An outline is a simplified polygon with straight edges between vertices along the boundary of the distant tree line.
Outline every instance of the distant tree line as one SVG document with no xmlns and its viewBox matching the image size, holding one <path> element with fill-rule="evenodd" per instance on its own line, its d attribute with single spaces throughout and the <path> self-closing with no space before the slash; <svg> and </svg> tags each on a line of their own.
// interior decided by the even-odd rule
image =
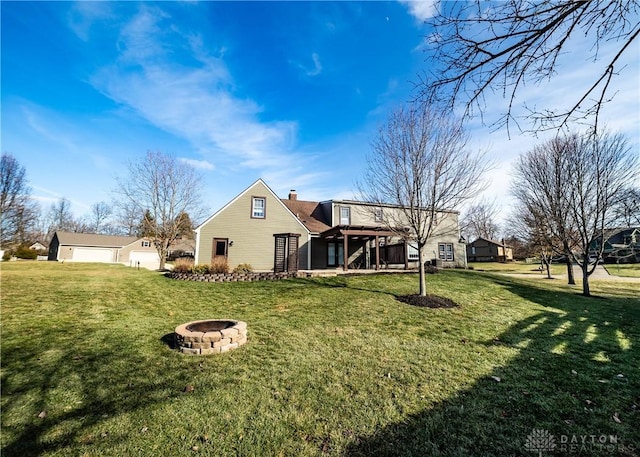
<svg viewBox="0 0 640 457">
<path fill-rule="evenodd" d="M 128 176 L 118 180 L 112 203 L 101 201 L 93 204 L 87 214 L 81 217 L 74 216 L 70 201 L 64 197 L 44 207 L 32 197 L 25 169 L 10 153 L 2 153 L 0 169 L 0 246 L 9 254 L 23 253 L 25 257 L 32 256 L 33 252 L 25 251 L 26 247 L 38 241 L 47 244 L 56 231 L 147 237 L 153 240 L 160 253 L 165 256 L 169 245 L 179 238 L 194 238 L 192 217 L 200 218 L 203 213 L 200 204 L 201 179 L 192 167 L 170 155 L 150 152 L 141 161 L 130 163 Z"/>
</svg>

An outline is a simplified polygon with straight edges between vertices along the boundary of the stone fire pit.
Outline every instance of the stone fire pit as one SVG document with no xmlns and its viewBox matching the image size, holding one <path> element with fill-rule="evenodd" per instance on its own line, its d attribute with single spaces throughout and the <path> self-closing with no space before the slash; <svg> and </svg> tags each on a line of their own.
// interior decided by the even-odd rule
<svg viewBox="0 0 640 457">
<path fill-rule="evenodd" d="M 220 353 L 235 349 L 247 342 L 247 325 L 244 321 L 230 320 L 199 320 L 180 325 L 175 330 L 175 338 L 177 346 L 182 353 L 198 355 L 202 355 Z"/>
</svg>

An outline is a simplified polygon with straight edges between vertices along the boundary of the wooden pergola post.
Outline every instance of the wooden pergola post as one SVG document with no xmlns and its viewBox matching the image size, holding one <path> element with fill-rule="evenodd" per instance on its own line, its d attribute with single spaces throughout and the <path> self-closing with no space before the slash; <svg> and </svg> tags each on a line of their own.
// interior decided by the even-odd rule
<svg viewBox="0 0 640 457">
<path fill-rule="evenodd" d="M 366 240 L 363 245 L 363 249 L 367 250 L 365 253 L 365 258 L 369 258 L 369 251 L 367 247 L 370 241 L 375 240 L 376 270 L 380 270 L 380 237 L 385 238 L 385 253 L 388 249 L 387 237 L 396 235 L 395 232 L 375 226 L 335 226 L 321 233 L 322 238 L 337 242 L 342 236 L 343 258 L 342 266 L 344 271 L 348 271 L 349 267 L 349 242 L 348 237 L 350 235 L 359 239 Z M 405 266 L 408 267 L 405 254 Z"/>
<path fill-rule="evenodd" d="M 348 271 L 348 256 L 349 258 L 348 251 L 348 232 L 344 231 L 343 234 L 344 235 L 343 240 L 343 269 L 344 271 Z"/>
<path fill-rule="evenodd" d="M 408 244 L 406 238 L 403 240 L 404 248 L 404 269 L 407 270 L 408 270 Z"/>
</svg>

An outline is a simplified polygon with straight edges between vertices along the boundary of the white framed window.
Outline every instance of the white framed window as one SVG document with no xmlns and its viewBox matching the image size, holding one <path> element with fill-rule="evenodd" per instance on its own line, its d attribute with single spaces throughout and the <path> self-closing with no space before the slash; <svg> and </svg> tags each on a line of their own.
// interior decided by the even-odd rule
<svg viewBox="0 0 640 457">
<path fill-rule="evenodd" d="M 147 240 L 143 240 L 142 243 L 142 247 L 151 247 L 151 242 Z"/>
<path fill-rule="evenodd" d="M 251 217 L 254 218 L 264 219 L 266 216 L 266 197 L 252 197 L 252 208 Z"/>
<path fill-rule="evenodd" d="M 350 208 L 348 207 L 340 207 L 340 225 L 350 225 Z"/>
<path fill-rule="evenodd" d="M 454 259 L 454 255 L 453 244 L 451 243 L 439 243 L 438 248 L 439 255 L 439 259 L 445 261 L 453 261 Z"/>
<path fill-rule="evenodd" d="M 417 247 L 411 244 L 407 244 L 407 257 L 409 261 L 418 261 L 419 259 L 418 251 Z"/>
</svg>

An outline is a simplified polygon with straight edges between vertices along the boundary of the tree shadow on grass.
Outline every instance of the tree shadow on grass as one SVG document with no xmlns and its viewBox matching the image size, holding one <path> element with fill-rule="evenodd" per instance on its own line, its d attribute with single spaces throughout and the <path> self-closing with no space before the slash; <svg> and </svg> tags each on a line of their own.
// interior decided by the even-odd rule
<svg viewBox="0 0 640 457">
<path fill-rule="evenodd" d="M 516 323 L 493 339 L 480 342 L 490 350 L 505 345 L 518 350 L 517 355 L 506 366 L 498 367 L 471 387 L 403 421 L 382 428 L 372 435 L 358 437 L 344 454 L 348 456 L 508 456 L 533 455 L 551 448 L 535 447 L 531 440 L 527 448 L 527 439 L 534 429 L 543 430 L 553 435 L 556 455 L 640 455 L 640 445 L 640 307 L 637 299 L 602 299 L 586 298 L 572 293 L 547 290 L 511 278 L 494 278 L 497 282 L 514 294 L 545 306 L 541 312 Z M 571 443 L 574 436 L 581 442 Z"/>
<path fill-rule="evenodd" d="M 181 395 L 185 383 L 183 370 L 162 369 L 162 365 L 170 366 L 169 357 L 158 357 L 153 360 L 136 352 L 128 342 L 132 335 L 114 335 L 98 347 L 85 344 L 81 341 L 69 341 L 67 345 L 48 346 L 46 341 L 61 341 L 60 330 L 51 329 L 41 332 L 36 343 L 10 349 L 3 345 L 3 373 L 1 381 L 4 411 L 2 425 L 3 431 L 1 456 L 35 456 L 47 453 L 64 453 L 67 447 L 77 447 L 79 442 L 88 445 L 97 441 L 118 443 L 123 437 L 105 431 L 101 436 L 88 435 L 86 430 L 111 418 L 138 410 L 147 406 L 169 401 Z M 15 412 L 23 410 L 26 417 L 16 417 Z M 11 410 L 15 416 L 8 418 L 4 415 Z M 147 369 L 154 364 L 151 377 Z"/>
</svg>

